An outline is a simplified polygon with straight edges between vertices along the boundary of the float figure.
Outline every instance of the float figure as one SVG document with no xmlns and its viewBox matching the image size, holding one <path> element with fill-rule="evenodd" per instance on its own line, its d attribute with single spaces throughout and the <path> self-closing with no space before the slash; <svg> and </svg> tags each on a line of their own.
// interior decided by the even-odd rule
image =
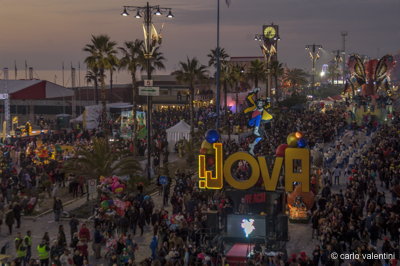
<svg viewBox="0 0 400 266">
<path fill-rule="evenodd" d="M 256 88 L 251 91 L 247 97 L 248 101 L 250 102 L 251 106 L 245 109 L 244 113 L 252 112 L 252 116 L 248 123 L 249 127 L 254 127 L 253 134 L 255 137 L 254 141 L 249 145 L 249 153 L 254 156 L 254 149 L 259 142 L 263 139 L 262 134 L 263 136 L 263 128 L 260 126 L 271 121 L 273 117 L 266 111 L 270 106 L 270 101 L 268 97 L 266 101 L 260 98 L 257 98 L 256 94 L 260 91 L 260 88 Z"/>
</svg>

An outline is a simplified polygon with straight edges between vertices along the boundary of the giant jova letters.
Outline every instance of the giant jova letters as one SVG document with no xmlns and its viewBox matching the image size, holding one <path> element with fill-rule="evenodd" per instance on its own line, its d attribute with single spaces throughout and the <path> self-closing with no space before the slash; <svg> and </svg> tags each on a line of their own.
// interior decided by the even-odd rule
<svg viewBox="0 0 400 266">
<path fill-rule="evenodd" d="M 310 188 L 310 150 L 303 148 L 287 148 L 285 151 L 285 157 L 276 157 L 271 173 L 266 161 L 265 157 L 260 157 L 256 158 L 245 152 L 237 152 L 231 155 L 223 163 L 223 148 L 221 143 L 214 143 L 213 147 L 215 151 L 215 171 L 206 171 L 206 160 L 205 155 L 199 155 L 199 187 L 210 189 L 223 189 L 224 180 L 234 188 L 244 190 L 253 187 L 259 179 L 260 175 L 263 179 L 265 190 L 270 191 L 275 191 L 277 186 L 280 172 L 284 162 L 285 190 L 289 192 L 293 190 L 293 183 L 296 182 L 302 183 L 302 192 L 308 192 Z M 246 180 L 238 181 L 232 175 L 232 166 L 239 161 L 246 161 L 251 168 L 251 176 Z"/>
</svg>

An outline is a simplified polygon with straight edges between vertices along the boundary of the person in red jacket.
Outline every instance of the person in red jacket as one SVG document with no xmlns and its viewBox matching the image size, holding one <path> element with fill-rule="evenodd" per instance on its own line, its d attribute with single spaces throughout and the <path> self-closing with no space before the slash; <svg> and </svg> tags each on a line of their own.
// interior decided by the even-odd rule
<svg viewBox="0 0 400 266">
<path fill-rule="evenodd" d="M 90 241 L 90 232 L 88 228 L 87 228 L 85 223 L 83 223 L 79 231 L 79 239 L 81 240 Z"/>
</svg>

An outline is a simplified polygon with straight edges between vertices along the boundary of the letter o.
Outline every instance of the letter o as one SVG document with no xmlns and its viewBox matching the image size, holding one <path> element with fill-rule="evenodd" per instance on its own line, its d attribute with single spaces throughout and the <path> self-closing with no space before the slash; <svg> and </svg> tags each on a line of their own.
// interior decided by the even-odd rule
<svg viewBox="0 0 400 266">
<path fill-rule="evenodd" d="M 260 174 L 260 169 L 257 161 L 254 157 L 247 153 L 243 152 L 237 152 L 228 157 L 224 163 L 224 177 L 227 183 L 234 188 L 243 190 L 248 189 L 254 186 L 257 182 L 259 178 Z M 235 161 L 243 160 L 249 163 L 251 167 L 252 171 L 251 175 L 249 179 L 244 181 L 239 181 L 234 178 L 231 173 L 231 168 Z"/>
</svg>

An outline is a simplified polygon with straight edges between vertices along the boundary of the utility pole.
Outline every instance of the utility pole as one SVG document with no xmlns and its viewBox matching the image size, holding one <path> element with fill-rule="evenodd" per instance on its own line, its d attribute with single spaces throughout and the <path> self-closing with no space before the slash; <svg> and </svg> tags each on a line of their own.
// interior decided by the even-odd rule
<svg viewBox="0 0 400 266">
<path fill-rule="evenodd" d="M 8 68 L 4 68 L 3 71 L 5 83 L 4 92 L 4 119 L 6 123 L 5 125 L 6 127 L 5 133 L 6 131 L 6 136 L 3 137 L 6 138 L 9 132 L 9 131 L 11 119 L 10 118 L 10 101 L 9 97 L 8 78 L 9 80 L 8 73 Z"/>
<path fill-rule="evenodd" d="M 76 77 L 76 70 L 73 66 L 72 68 L 72 62 L 71 65 L 71 88 L 73 91 L 72 102 L 71 106 L 72 106 L 71 114 L 74 119 L 76 116 L 76 81 L 75 83 Z"/>
<path fill-rule="evenodd" d="M 217 0 L 217 42 L 216 55 L 217 59 L 216 80 L 216 111 L 217 117 L 216 124 L 216 128 L 218 131 L 220 124 L 220 75 L 220 67 L 221 69 L 220 62 L 220 48 L 219 44 L 220 28 L 220 0 Z M 236 105 L 236 111 L 238 107 Z M 192 101 L 195 99 L 191 99 Z"/>
<path fill-rule="evenodd" d="M 342 40 L 342 56 L 343 58 L 342 65 L 343 63 L 342 68 L 343 68 L 342 71 L 343 84 L 345 84 L 346 76 L 346 38 L 348 34 L 348 32 L 347 31 L 343 31 L 341 32 Z"/>
<path fill-rule="evenodd" d="M 322 45 L 312 44 L 310 45 L 306 45 L 305 49 L 308 51 L 312 62 L 312 79 L 311 84 L 312 94 L 314 94 L 315 90 L 315 74 L 316 70 L 315 68 L 316 62 L 319 58 L 320 57 L 319 52 L 321 48 L 322 50 Z"/>
<path fill-rule="evenodd" d="M 144 27 L 143 27 L 145 38 L 145 49 L 144 54 L 147 64 L 147 79 L 151 81 L 151 59 L 153 58 L 153 54 L 154 44 L 152 44 L 152 40 L 151 31 L 150 27 L 152 23 L 152 15 L 161 16 L 163 11 L 169 13 L 165 16 L 168 18 L 172 18 L 174 17 L 172 13 L 171 8 L 165 8 L 158 5 L 152 6 L 147 2 L 146 6 L 142 7 L 136 6 L 123 6 L 122 16 L 129 16 L 128 11 L 136 11 L 135 18 L 139 19 L 144 17 Z M 151 127 L 152 100 L 152 96 L 147 96 L 147 117 L 146 121 L 147 135 L 147 176 L 150 181 L 151 178 L 151 152 L 152 148 Z M 191 99 L 192 101 L 195 99 Z"/>
<path fill-rule="evenodd" d="M 335 68 L 337 72 L 336 79 L 336 85 L 340 84 L 339 83 L 338 81 L 339 81 L 340 72 L 339 71 L 339 65 L 342 61 L 341 52 L 342 51 L 338 49 L 333 51 L 335 64 Z"/>
</svg>

